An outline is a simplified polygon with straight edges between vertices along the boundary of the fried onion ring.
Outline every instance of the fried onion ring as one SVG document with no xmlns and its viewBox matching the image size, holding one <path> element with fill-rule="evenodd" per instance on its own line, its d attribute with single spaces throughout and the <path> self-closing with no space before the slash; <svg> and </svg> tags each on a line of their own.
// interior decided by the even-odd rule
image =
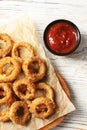
<svg viewBox="0 0 87 130">
<path fill-rule="evenodd" d="M 11 95 L 10 99 L 2 104 L 1 106 L 0 104 L 0 121 L 4 121 L 3 122 L 11 120 L 10 119 L 9 114 L 10 108 L 12 104 L 12 103 L 16 101 L 16 99 Z M 3 97 L 5 96 L 3 92 L 0 92 L 0 96 Z"/>
<path fill-rule="evenodd" d="M 27 99 L 32 100 L 35 96 L 35 88 L 34 84 L 30 82 L 30 81 L 25 78 L 21 78 L 23 79 L 20 79 L 14 82 L 13 87 L 13 89 L 15 93 L 20 99 L 25 100 L 29 100 Z"/>
<path fill-rule="evenodd" d="M 0 98 L 1 96 L 0 101 L 0 105 L 5 103 L 9 101 L 7 100 L 10 100 L 12 95 L 12 91 L 10 85 L 7 83 L 0 83 Z"/>
<path fill-rule="evenodd" d="M 44 96 L 45 97 L 51 98 L 49 99 L 54 100 L 54 92 L 52 87 L 47 84 L 43 82 L 41 83 L 37 83 L 35 86 L 36 92 L 35 90 L 35 95 L 36 99 L 38 97 Z"/>
<path fill-rule="evenodd" d="M 36 57 L 32 57 L 28 59 L 25 61 L 24 62 L 22 66 L 22 68 L 24 72 L 25 75 L 33 82 L 39 81 L 40 80 L 45 76 L 46 72 L 46 66 L 45 62 L 41 59 L 39 57 L 35 56 Z"/>
<path fill-rule="evenodd" d="M 17 101 L 13 103 L 10 109 L 10 118 L 12 122 L 17 124 L 24 125 L 25 125 L 28 120 L 29 120 L 31 116 L 30 115 L 30 111 L 29 113 L 28 107 L 26 103 L 22 101 Z"/>
<path fill-rule="evenodd" d="M 15 80 L 13 79 L 17 79 L 16 78 L 19 74 L 21 70 L 21 64 L 13 58 L 11 57 L 6 57 L 0 60 L 0 82 L 9 82 Z M 7 76 L 4 72 L 3 69 L 7 64 L 8 64 L 13 64 L 11 65 L 15 68 L 11 71 L 10 72 Z"/>
<path fill-rule="evenodd" d="M 23 62 L 26 58 L 26 57 L 23 58 L 20 53 L 20 51 L 22 48 L 26 48 L 28 50 L 29 54 L 30 55 L 24 54 L 27 55 L 27 58 L 34 56 L 35 55 L 34 48 L 32 47 L 33 46 L 28 43 L 24 42 L 19 42 L 21 43 L 17 43 L 13 46 L 12 53 L 12 57 L 13 57 L 21 62 Z M 23 51 L 23 53 L 24 53 L 24 52 Z"/>
<path fill-rule="evenodd" d="M 2 42 L 2 45 L 4 41 L 6 43 L 6 47 L 2 47 L 4 48 L 0 47 L 0 58 L 7 56 L 11 51 L 12 50 L 13 42 L 11 38 L 8 34 L 2 33 L 0 33 L 0 43 L 1 41 L 0 45 Z"/>
<path fill-rule="evenodd" d="M 36 98 L 36 99 L 32 101 L 32 103 L 30 107 L 30 112 L 34 114 L 35 117 L 39 118 L 44 119 L 50 116 L 54 113 L 55 107 L 55 103 L 51 100 L 48 98 L 42 97 L 38 97 L 40 98 Z"/>
</svg>

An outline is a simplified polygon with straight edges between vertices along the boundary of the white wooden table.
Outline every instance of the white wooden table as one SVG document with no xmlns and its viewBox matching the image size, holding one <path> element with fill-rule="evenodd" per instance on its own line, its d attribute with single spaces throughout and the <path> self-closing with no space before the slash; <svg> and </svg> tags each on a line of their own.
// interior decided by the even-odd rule
<svg viewBox="0 0 87 130">
<path fill-rule="evenodd" d="M 56 19 L 61 19 L 61 18 L 70 20 L 76 24 L 80 30 L 81 32 L 82 38 L 81 43 L 79 47 L 72 55 L 64 57 L 56 56 L 55 56 L 51 54 L 46 50 L 47 54 L 55 68 L 59 71 L 67 82 L 71 92 L 72 101 L 75 105 L 76 107 L 76 111 L 68 115 L 64 121 L 57 127 L 52 130 L 87 130 L 87 0 L 40 0 L 23 0 L 15 1 L 17 0 L 12 1 L 8 0 L 9 1 L 0 0 L 0 22 L 4 22 L 10 18 L 11 18 L 17 15 L 21 15 L 23 13 L 28 14 L 34 22 L 37 31 L 41 42 L 44 46 L 43 39 L 43 32 L 48 23 Z"/>
</svg>

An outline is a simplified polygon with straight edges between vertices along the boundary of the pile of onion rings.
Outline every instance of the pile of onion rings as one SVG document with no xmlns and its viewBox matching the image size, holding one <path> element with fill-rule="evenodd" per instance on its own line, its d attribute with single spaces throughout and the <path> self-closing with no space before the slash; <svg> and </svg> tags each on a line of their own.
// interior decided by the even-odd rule
<svg viewBox="0 0 87 130">
<path fill-rule="evenodd" d="M 0 37 L 0 39 L 2 42 L 3 45 L 5 41 L 7 43 L 3 46 L 5 47 L 0 47 L 0 93 L 0 121 L 4 122 L 9 120 L 16 124 L 22 125 L 26 125 L 26 123 L 30 120 L 32 116 L 30 115 L 32 114 L 37 118 L 45 119 L 52 115 L 55 111 L 56 105 L 54 97 L 54 93 L 55 94 L 53 89 L 50 85 L 45 82 L 46 73 L 47 69 L 46 62 L 37 55 L 35 49 L 31 44 L 24 42 L 15 43 L 8 34 L 2 34 L 1 32 Z M 25 49 L 27 49 L 29 55 L 25 56 L 22 54 L 25 54 Z M 5 111 L 1 111 L 4 109 L 1 109 L 5 107 Z M 22 74 L 23 76 L 20 75 Z"/>
</svg>

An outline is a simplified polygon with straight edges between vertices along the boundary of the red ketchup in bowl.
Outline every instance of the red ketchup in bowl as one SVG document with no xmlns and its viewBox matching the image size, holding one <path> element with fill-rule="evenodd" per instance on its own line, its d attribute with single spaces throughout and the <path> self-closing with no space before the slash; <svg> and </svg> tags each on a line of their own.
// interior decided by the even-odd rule
<svg viewBox="0 0 87 130">
<path fill-rule="evenodd" d="M 69 54 L 75 50 L 78 46 L 79 44 L 77 43 L 81 41 L 77 38 L 81 38 L 79 37 L 81 36 L 77 35 L 81 33 L 77 30 L 78 28 L 74 24 L 66 20 L 59 20 L 55 21 L 48 25 L 44 33 L 44 38 L 46 47 L 53 53 L 59 55 L 65 55 Z"/>
</svg>

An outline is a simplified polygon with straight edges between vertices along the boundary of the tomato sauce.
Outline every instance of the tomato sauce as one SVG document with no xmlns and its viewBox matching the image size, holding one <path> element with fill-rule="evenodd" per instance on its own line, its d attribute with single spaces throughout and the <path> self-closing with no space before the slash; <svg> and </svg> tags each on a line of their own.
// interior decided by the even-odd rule
<svg viewBox="0 0 87 130">
<path fill-rule="evenodd" d="M 72 25 L 68 23 L 64 22 L 58 22 L 60 23 L 55 23 L 49 27 L 46 33 L 46 42 L 49 48 L 56 53 L 58 53 L 62 54 L 67 53 L 73 50 L 75 47 L 77 43 L 77 35 L 76 31 Z"/>
</svg>

